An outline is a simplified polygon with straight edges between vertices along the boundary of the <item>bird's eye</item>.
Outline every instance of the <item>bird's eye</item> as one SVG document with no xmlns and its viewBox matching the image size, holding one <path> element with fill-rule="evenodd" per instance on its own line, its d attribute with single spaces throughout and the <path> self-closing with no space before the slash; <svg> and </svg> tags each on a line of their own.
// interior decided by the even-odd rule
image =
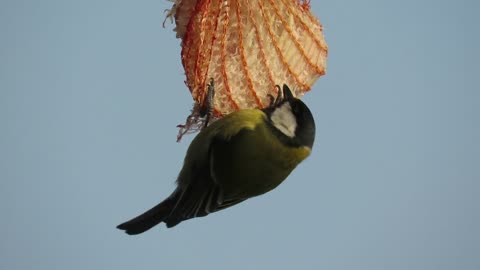
<svg viewBox="0 0 480 270">
<path fill-rule="evenodd" d="M 301 111 L 300 110 L 299 106 L 295 103 L 293 103 L 292 105 L 291 103 L 291 108 L 293 113 L 296 114 L 297 114 Z"/>
</svg>

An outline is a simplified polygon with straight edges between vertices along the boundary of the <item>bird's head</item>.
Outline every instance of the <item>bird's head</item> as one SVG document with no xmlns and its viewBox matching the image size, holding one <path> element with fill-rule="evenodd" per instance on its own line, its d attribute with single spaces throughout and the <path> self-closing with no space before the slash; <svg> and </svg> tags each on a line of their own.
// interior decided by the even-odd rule
<svg viewBox="0 0 480 270">
<path fill-rule="evenodd" d="M 274 130 L 285 143 L 294 146 L 306 146 L 312 149 L 315 137 L 315 125 L 313 117 L 309 109 L 301 100 L 294 97 L 288 86 L 284 84 L 283 87 L 283 91 L 280 91 L 280 87 L 278 87 L 279 91 L 278 96 L 275 101 L 271 96 L 272 101 L 269 107 L 262 109 L 268 117 L 268 121 Z"/>
</svg>

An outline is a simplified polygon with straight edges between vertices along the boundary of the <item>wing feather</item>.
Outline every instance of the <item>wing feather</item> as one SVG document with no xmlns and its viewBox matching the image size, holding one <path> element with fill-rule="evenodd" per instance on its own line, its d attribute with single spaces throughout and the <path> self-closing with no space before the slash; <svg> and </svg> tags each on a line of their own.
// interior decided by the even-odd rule
<svg viewBox="0 0 480 270">
<path fill-rule="evenodd" d="M 222 133 L 210 134 L 213 135 L 209 143 L 207 159 L 199 161 L 200 165 L 192 163 L 188 165 L 190 168 L 183 168 L 190 171 L 186 174 L 179 177 L 179 187 L 182 192 L 171 214 L 165 221 L 168 227 L 172 227 L 185 220 L 197 217 L 205 216 L 209 214 L 235 205 L 245 200 L 247 198 L 228 198 L 226 201 L 223 195 L 224 193 L 212 174 L 213 159 L 212 158 L 213 153 L 212 149 L 217 145 L 224 145 L 235 138 L 241 131 L 254 129 L 259 122 L 253 121 L 245 121 L 239 126 L 243 128 L 236 128 L 228 130 L 227 134 Z M 226 128 L 222 126 L 213 127 L 212 131 L 217 131 Z M 246 115 L 250 114 L 260 116 L 257 112 L 251 112 Z M 192 179 L 180 179 L 183 177 L 188 177 Z M 226 120 L 230 121 L 235 120 L 231 118 Z M 261 118 L 255 118 L 256 121 Z M 215 123 L 213 125 L 224 120 Z M 197 149 L 201 149 L 199 146 Z"/>
</svg>

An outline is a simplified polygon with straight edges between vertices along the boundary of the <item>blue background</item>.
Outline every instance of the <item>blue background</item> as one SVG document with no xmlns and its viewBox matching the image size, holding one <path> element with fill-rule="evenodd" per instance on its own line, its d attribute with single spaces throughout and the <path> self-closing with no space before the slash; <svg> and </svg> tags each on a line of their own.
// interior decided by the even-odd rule
<svg viewBox="0 0 480 270">
<path fill-rule="evenodd" d="M 164 10 L 172 5 L 166 1 L 54 1 L 2 0 L 0 7 L 0 269 L 380 269 L 480 269 L 480 151 L 479 18 L 479 1 L 409 0 L 400 1 L 312 0 L 312 9 L 324 25 L 326 38 L 330 47 L 327 73 L 305 97 L 316 118 L 318 135 L 312 156 L 299 166 L 284 184 L 272 192 L 206 218 L 196 219 L 169 230 L 162 226 L 136 237 L 130 237 L 115 229 L 117 224 L 156 204 L 173 190 L 175 180 L 192 135 L 176 144 L 176 125 L 183 122 L 192 105 L 180 62 L 180 47 L 170 24 L 163 30 Z"/>
</svg>

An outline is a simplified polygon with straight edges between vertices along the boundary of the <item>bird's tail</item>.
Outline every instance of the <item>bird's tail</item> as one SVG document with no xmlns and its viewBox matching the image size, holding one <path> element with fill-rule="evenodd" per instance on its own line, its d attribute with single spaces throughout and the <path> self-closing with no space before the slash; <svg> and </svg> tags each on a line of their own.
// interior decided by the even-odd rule
<svg viewBox="0 0 480 270">
<path fill-rule="evenodd" d="M 175 207 L 180 196 L 180 192 L 177 190 L 166 199 L 154 207 L 142 214 L 132 219 L 117 226 L 118 229 L 123 230 L 130 235 L 134 235 L 142 233 L 150 229 L 163 221 L 168 218 Z"/>
</svg>

